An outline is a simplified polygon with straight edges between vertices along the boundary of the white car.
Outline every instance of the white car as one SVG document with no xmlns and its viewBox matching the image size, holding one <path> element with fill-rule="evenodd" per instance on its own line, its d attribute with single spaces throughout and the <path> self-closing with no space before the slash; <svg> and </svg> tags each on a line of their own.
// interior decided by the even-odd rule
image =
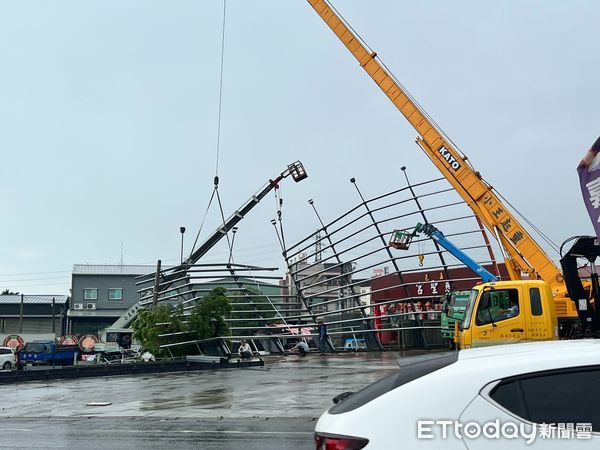
<svg viewBox="0 0 600 450">
<path fill-rule="evenodd" d="M 9 370 L 15 367 L 17 363 L 15 355 L 11 347 L 0 347 L 0 368 L 3 370 Z"/>
<path fill-rule="evenodd" d="M 337 403 L 320 417 L 315 430 L 316 450 L 401 449 L 531 449 L 600 449 L 600 340 L 574 340 L 567 341 L 541 342 L 496 346 L 401 360 L 399 371 L 357 392 L 336 397 Z"/>
</svg>

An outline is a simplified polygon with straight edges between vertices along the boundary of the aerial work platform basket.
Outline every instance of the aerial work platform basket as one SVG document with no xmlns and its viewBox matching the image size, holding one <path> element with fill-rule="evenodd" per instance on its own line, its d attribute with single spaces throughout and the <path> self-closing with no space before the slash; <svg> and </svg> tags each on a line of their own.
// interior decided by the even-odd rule
<svg viewBox="0 0 600 450">
<path fill-rule="evenodd" d="M 288 170 L 292 177 L 295 182 L 298 182 L 308 177 L 308 176 L 300 160 L 288 165 Z"/>
<path fill-rule="evenodd" d="M 401 250 L 408 250 L 413 237 L 414 237 L 414 233 L 403 230 L 394 230 L 391 235 L 389 243 L 389 246 Z"/>
</svg>

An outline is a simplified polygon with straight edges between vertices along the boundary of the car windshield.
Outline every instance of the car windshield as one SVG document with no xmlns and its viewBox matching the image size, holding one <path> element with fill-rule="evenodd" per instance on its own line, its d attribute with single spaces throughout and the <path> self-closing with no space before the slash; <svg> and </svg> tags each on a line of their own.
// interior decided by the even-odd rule
<svg viewBox="0 0 600 450">
<path fill-rule="evenodd" d="M 470 327 L 470 323 L 472 315 L 473 308 L 479 291 L 474 289 L 470 291 L 466 306 L 464 319 L 462 325 L 462 329 L 467 329 Z"/>
<path fill-rule="evenodd" d="M 27 343 L 23 350 L 23 352 L 28 353 L 38 353 L 49 352 L 50 350 L 47 344 L 41 343 Z"/>
</svg>

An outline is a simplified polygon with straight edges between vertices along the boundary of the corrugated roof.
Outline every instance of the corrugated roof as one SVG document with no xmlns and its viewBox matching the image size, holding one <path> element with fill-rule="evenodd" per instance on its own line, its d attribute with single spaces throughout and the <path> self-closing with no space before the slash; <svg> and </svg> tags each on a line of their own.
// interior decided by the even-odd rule
<svg viewBox="0 0 600 450">
<path fill-rule="evenodd" d="M 55 298 L 55 304 L 62 304 L 66 303 L 69 297 L 66 295 L 23 295 L 23 304 L 52 304 L 52 299 Z M 21 300 L 21 295 L 0 295 L 0 304 L 20 304 Z"/>
<path fill-rule="evenodd" d="M 156 265 L 104 265 L 82 264 L 75 264 L 73 267 L 73 275 L 142 275 L 152 273 L 156 271 Z"/>
</svg>

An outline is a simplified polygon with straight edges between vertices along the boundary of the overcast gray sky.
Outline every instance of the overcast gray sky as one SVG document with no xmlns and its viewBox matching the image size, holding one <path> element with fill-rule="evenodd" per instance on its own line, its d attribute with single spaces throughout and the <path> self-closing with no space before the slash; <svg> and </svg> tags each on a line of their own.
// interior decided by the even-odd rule
<svg viewBox="0 0 600 450">
<path fill-rule="evenodd" d="M 2 232 L 0 236 L 0 287 L 28 293 L 68 293 L 73 263 L 119 263 L 122 241 L 125 263 L 177 262 L 179 258 L 179 226 L 186 225 L 188 243 L 197 230 L 210 195 L 215 171 L 222 0 L 184 1 L 48 1 L 0 2 L 0 120 Z M 558 243 L 571 235 L 593 232 L 583 205 L 575 169 L 584 152 L 600 134 L 598 1 L 458 1 L 336 0 L 334 4 L 493 186 Z M 220 188 L 226 216 L 239 206 L 268 179 L 276 176 L 288 163 L 300 158 L 311 176 L 306 182 L 282 184 L 288 241 L 308 235 L 317 226 L 306 200 L 313 197 L 326 221 L 357 202 L 348 180 L 353 175 L 369 197 L 402 185 L 399 167 L 406 164 L 415 182 L 439 176 L 414 142 L 416 133 L 361 69 L 305 0 L 228 0 L 225 54 L 220 171 Z M 284 267 L 270 219 L 275 215 L 274 200 L 270 196 L 242 222 L 236 242 L 238 262 Z M 204 228 L 210 232 L 218 223 L 217 209 L 213 209 Z M 224 247 L 209 255 L 211 262 L 227 259 Z"/>
</svg>

